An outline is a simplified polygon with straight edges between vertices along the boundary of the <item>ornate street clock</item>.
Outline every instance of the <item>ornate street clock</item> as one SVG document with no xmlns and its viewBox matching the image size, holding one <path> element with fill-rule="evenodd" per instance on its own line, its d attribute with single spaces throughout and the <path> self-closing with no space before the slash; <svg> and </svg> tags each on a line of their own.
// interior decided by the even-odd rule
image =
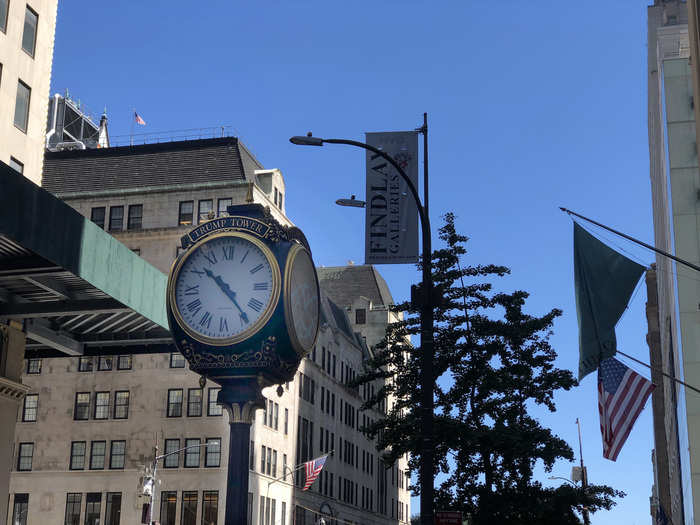
<svg viewBox="0 0 700 525">
<path fill-rule="evenodd" d="M 318 280 L 307 241 L 299 228 L 282 227 L 262 205 L 249 204 L 229 207 L 230 216 L 208 221 L 198 226 L 182 239 L 183 252 L 172 266 L 168 283 L 167 308 L 169 323 L 176 345 L 188 360 L 192 370 L 223 384 L 237 378 L 256 377 L 260 387 L 291 380 L 302 357 L 313 348 L 318 333 L 320 308 Z"/>
</svg>

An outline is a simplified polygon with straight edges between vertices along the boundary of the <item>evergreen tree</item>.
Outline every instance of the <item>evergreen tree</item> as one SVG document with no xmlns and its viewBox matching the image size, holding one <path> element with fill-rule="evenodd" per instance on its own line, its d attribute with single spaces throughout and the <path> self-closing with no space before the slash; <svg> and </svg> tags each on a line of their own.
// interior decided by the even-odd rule
<svg viewBox="0 0 700 525">
<path fill-rule="evenodd" d="M 529 406 L 542 405 L 555 412 L 554 392 L 559 389 L 569 390 L 577 384 L 571 372 L 553 367 L 556 353 L 549 343 L 553 322 L 562 312 L 556 308 L 540 317 L 524 313 L 527 292 L 495 293 L 488 279 L 510 273 L 505 266 L 485 265 L 461 267 L 460 256 L 464 255 L 466 238 L 456 232 L 453 214 L 447 214 L 439 235 L 446 247 L 434 252 L 432 267 L 434 284 L 440 298 L 434 308 L 434 370 L 438 380 L 435 391 L 434 446 L 437 471 L 447 477 L 436 490 L 436 508 L 458 509 L 470 515 L 474 524 L 512 524 L 529 523 L 576 524 L 581 522 L 574 511 L 586 506 L 589 512 L 611 508 L 623 493 L 606 486 L 589 486 L 585 494 L 580 488 L 565 484 L 557 488 L 546 488 L 533 478 L 533 469 L 540 461 L 548 473 L 558 459 L 574 460 L 571 447 L 528 413 Z M 418 472 L 422 438 L 419 409 L 421 392 L 420 377 L 421 348 L 410 346 L 409 337 L 420 333 L 420 305 L 408 302 L 394 306 L 395 310 L 404 313 L 404 320 L 390 325 L 385 339 L 374 350 L 374 357 L 355 381 L 356 385 L 379 380 L 383 386 L 362 407 L 387 407 L 385 416 L 364 430 L 377 441 L 386 463 L 391 466 L 401 455 L 409 453 L 411 471 Z M 419 493 L 419 486 L 413 486 L 414 494 Z"/>
</svg>

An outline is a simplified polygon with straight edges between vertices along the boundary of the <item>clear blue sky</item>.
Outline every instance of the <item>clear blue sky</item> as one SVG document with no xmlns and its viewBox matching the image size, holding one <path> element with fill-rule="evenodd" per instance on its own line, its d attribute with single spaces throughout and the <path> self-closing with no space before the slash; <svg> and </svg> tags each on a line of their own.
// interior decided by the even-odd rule
<svg viewBox="0 0 700 525">
<path fill-rule="evenodd" d="M 287 179 L 287 214 L 307 233 L 318 265 L 340 265 L 364 260 L 362 211 L 333 205 L 336 197 L 364 196 L 364 153 L 349 147 L 302 148 L 289 144 L 288 137 L 312 130 L 318 136 L 362 140 L 364 131 L 410 130 L 420 125 L 424 110 L 430 115 L 431 214 L 435 231 L 444 212 L 455 211 L 459 230 L 470 237 L 466 262 L 508 264 L 513 272 L 500 286 L 530 291 L 530 313 L 541 314 L 556 306 L 564 310 L 552 340 L 559 354 L 558 365 L 575 371 L 577 364 L 577 330 L 573 289 L 571 220 L 557 208 L 564 205 L 652 243 L 652 231 L 646 119 L 646 1 L 604 2 L 409 2 L 403 1 L 357 2 L 129 2 L 111 3 L 63 0 L 59 6 L 51 92 L 69 90 L 98 116 L 106 105 L 112 135 L 128 134 L 134 107 L 148 124 L 138 132 L 229 125 L 267 168 L 280 168 Z M 575 417 L 583 421 L 583 449 L 591 483 L 607 483 L 629 494 L 612 512 L 594 515 L 594 525 L 650 523 L 652 426 L 649 403 L 615 464 L 602 458 L 594 374 L 577 389 L 557 396 L 558 412 L 542 414 L 542 421 L 577 449 Z M 644 288 L 636 296 L 617 331 L 621 349 L 647 361 Z M 381 266 L 396 300 L 405 299 L 419 274 L 412 266 Z M 552 475 L 569 477 L 571 464 L 558 463 Z M 652 255 L 633 249 L 638 259 L 651 263 Z"/>
</svg>

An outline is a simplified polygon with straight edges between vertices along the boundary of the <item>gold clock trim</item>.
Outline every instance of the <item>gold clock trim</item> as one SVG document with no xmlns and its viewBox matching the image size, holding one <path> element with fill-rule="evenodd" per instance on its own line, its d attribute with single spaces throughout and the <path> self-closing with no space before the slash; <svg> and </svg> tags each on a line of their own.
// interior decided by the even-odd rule
<svg viewBox="0 0 700 525">
<path fill-rule="evenodd" d="M 222 347 L 239 343 L 248 339 L 257 333 L 270 319 L 279 302 L 281 273 L 276 258 L 270 248 L 263 242 L 249 234 L 241 232 L 229 231 L 207 236 L 194 243 L 180 259 L 176 260 L 173 264 L 168 282 L 168 299 L 172 313 L 181 329 L 191 337 L 204 344 Z M 253 244 L 260 249 L 268 261 L 272 270 L 272 295 L 267 307 L 256 321 L 248 328 L 242 332 L 230 338 L 221 339 L 204 336 L 191 329 L 181 316 L 175 299 L 175 284 L 185 262 L 194 251 L 204 244 L 221 237 L 236 237 L 241 238 Z"/>
<path fill-rule="evenodd" d="M 317 315 L 317 327 L 316 334 L 312 343 L 308 348 L 304 348 L 297 336 L 292 317 L 291 306 L 291 272 L 293 267 L 293 263 L 298 254 L 303 251 L 309 256 L 313 269 L 313 261 L 309 252 L 303 245 L 296 243 L 290 248 L 285 265 L 284 292 L 284 301 L 285 319 L 289 336 L 293 346 L 301 352 L 309 352 L 317 344 L 319 330 L 321 302 L 320 297 L 320 289 L 316 273 L 314 270 L 314 277 L 316 281 L 316 288 L 318 299 L 317 304 L 318 308 Z"/>
</svg>

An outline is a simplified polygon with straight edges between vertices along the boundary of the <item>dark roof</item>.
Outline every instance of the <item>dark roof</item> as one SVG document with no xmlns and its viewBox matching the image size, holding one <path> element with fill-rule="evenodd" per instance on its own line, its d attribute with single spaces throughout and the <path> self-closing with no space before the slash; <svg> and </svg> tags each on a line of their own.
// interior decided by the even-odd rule
<svg viewBox="0 0 700 525">
<path fill-rule="evenodd" d="M 254 170 L 264 168 L 235 136 L 218 138 L 159 143 L 96 149 L 50 152 L 45 153 L 42 187 L 55 194 L 105 191 L 156 186 L 252 180 Z"/>
<path fill-rule="evenodd" d="M 321 301 L 320 315 L 322 324 L 327 324 L 342 332 L 354 343 L 361 348 L 361 346 L 357 342 L 356 334 L 354 334 L 351 328 L 350 321 L 346 312 L 332 301 L 322 288 L 320 293 Z"/>
<path fill-rule="evenodd" d="M 359 295 L 367 298 L 375 305 L 381 305 L 388 306 L 394 303 L 392 296 L 386 283 L 374 266 L 370 265 L 352 265 L 339 267 L 318 267 L 317 271 L 320 284 L 323 289 L 335 303 L 343 307 L 348 307 Z"/>
</svg>

